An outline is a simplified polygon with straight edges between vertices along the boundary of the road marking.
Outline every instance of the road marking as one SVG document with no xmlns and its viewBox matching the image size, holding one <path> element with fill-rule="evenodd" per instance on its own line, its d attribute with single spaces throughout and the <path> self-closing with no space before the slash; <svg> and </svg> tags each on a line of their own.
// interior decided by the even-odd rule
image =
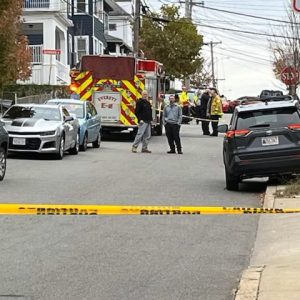
<svg viewBox="0 0 300 300">
<path fill-rule="evenodd" d="M 70 204 L 66 205 L 60 204 L 0 204 L 0 214 L 5 215 L 184 215 L 221 214 L 277 214 L 296 213 L 300 213 L 300 208 L 290 209 L 263 208 L 243 207 L 225 207 L 179 206 L 141 206 L 119 205 L 74 205 Z"/>
</svg>

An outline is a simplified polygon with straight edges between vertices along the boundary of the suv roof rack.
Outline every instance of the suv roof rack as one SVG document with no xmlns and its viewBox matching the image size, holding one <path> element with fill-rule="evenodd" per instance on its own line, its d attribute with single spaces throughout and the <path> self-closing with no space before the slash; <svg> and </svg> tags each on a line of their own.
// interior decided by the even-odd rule
<svg viewBox="0 0 300 300">
<path fill-rule="evenodd" d="M 263 102 L 267 104 L 268 102 L 285 101 L 289 101 L 296 100 L 298 99 L 294 99 L 291 95 L 283 95 L 281 96 L 271 96 L 263 98 L 258 98 L 251 100 L 245 100 L 241 101 L 241 105 L 245 105 L 257 103 Z"/>
</svg>

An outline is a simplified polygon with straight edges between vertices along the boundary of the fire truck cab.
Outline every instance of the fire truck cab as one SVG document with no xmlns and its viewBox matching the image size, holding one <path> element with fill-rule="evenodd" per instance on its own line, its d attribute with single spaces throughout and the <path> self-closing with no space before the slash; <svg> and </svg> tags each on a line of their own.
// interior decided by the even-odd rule
<svg viewBox="0 0 300 300">
<path fill-rule="evenodd" d="M 72 70 L 70 74 L 71 76 L 71 89 L 73 93 L 73 97 L 86 101 L 92 101 L 96 107 L 99 114 L 101 115 L 103 131 L 107 132 L 128 130 L 133 133 L 137 131 L 138 121 L 134 113 L 136 102 L 141 96 L 142 90 L 147 90 L 152 108 L 153 118 L 153 129 L 157 135 L 162 135 L 162 113 L 163 103 L 159 95 L 165 92 L 165 78 L 162 64 L 154 60 L 138 59 L 132 57 L 100 55 L 87 55 L 82 57 L 79 70 Z"/>
</svg>

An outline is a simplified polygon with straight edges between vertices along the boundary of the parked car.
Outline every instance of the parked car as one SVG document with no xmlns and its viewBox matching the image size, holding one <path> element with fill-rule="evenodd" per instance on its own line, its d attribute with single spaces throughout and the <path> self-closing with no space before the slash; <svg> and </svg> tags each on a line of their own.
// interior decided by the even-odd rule
<svg viewBox="0 0 300 300">
<path fill-rule="evenodd" d="M 230 111 L 230 106 L 229 102 L 225 96 L 223 95 L 221 95 L 220 98 L 222 102 L 222 109 L 223 113 L 229 113 Z"/>
<path fill-rule="evenodd" d="M 78 154 L 79 146 L 79 122 L 70 115 L 66 108 L 61 105 L 57 106 L 49 105 L 25 104 L 18 105 L 14 105 L 6 111 L 2 118 L 9 136 L 8 152 L 26 152 L 49 153 L 54 153 L 58 159 L 63 159 L 64 151 L 68 150 L 72 154 Z"/>
<path fill-rule="evenodd" d="M 241 105 L 236 108 L 231 119 L 230 125 L 220 125 L 218 128 L 219 132 L 225 133 L 223 148 L 223 156 L 225 168 L 226 182 L 226 186 L 228 190 L 238 190 L 240 181 L 245 178 L 258 177 L 276 177 L 284 175 L 291 175 L 300 172 L 300 126 L 299 103 L 297 100 L 278 101 L 268 101 L 263 101 L 254 102 L 251 104 Z"/>
<path fill-rule="evenodd" d="M 4 126 L 5 125 L 3 121 L 2 123 L 0 120 L 0 180 L 1 182 L 4 178 L 6 171 L 7 157 L 8 147 L 8 143 L 9 137 L 8 139 L 8 134 Z"/>
<path fill-rule="evenodd" d="M 62 104 L 71 114 L 75 114 L 79 122 L 80 126 L 80 151 L 86 151 L 88 143 L 92 143 L 94 148 L 99 148 L 101 141 L 101 118 L 96 109 L 92 103 L 88 101 L 75 100 L 71 99 L 52 99 L 47 101 L 47 104 Z"/>
<path fill-rule="evenodd" d="M 229 111 L 232 112 L 234 111 L 235 107 L 239 105 L 243 102 L 248 101 L 256 101 L 260 98 L 252 96 L 251 96 L 244 96 L 240 97 L 235 100 L 233 100 L 229 101 Z"/>
</svg>

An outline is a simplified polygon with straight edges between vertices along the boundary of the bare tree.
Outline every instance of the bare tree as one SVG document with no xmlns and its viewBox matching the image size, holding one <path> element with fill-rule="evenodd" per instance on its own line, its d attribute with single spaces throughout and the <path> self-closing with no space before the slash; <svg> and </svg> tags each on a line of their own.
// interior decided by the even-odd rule
<svg viewBox="0 0 300 300">
<path fill-rule="evenodd" d="M 270 45 L 273 56 L 273 71 L 278 80 L 282 71 L 285 67 L 291 67 L 295 68 L 300 73 L 300 52 L 300 15 L 295 12 L 290 8 L 286 9 L 287 15 L 287 19 L 289 23 L 284 24 L 280 29 L 280 34 L 286 37 L 278 39 L 274 37 L 270 39 Z M 289 86 L 289 90 L 290 94 L 295 94 L 300 82 L 298 81 L 295 85 Z M 276 29 L 277 34 L 279 29 Z"/>
</svg>

